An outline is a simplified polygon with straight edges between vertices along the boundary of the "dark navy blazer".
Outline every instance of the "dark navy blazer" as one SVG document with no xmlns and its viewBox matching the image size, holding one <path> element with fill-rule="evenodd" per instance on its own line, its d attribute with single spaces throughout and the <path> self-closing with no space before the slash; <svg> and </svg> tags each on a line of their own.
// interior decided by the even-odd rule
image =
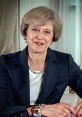
<svg viewBox="0 0 82 117">
<path fill-rule="evenodd" d="M 2 55 L 0 58 L 0 117 L 29 117 L 27 112 L 25 108 L 30 106 L 30 98 L 29 79 L 29 69 L 27 60 L 28 56 L 28 48 L 26 48 L 22 51 L 6 55 Z M 71 55 L 59 52 L 49 49 L 48 50 L 46 61 L 46 66 L 45 71 L 43 77 L 41 88 L 38 99 L 36 100 L 36 104 L 44 103 L 45 104 L 52 104 L 60 102 L 60 100 L 67 86 L 68 86 L 72 87 L 77 94 L 81 97 L 82 97 L 82 72 L 78 65 L 76 64 L 71 56 Z"/>
</svg>

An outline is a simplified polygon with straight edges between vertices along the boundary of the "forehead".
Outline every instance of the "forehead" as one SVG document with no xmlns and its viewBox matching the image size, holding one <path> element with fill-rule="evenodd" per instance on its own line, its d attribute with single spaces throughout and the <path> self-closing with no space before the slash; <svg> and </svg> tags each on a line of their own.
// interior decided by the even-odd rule
<svg viewBox="0 0 82 117">
<path fill-rule="evenodd" d="M 53 30 L 53 26 L 51 22 L 49 21 L 45 23 L 42 23 L 32 24 L 28 27 L 32 27 L 43 28 L 47 29 L 47 28 L 51 30 Z"/>
</svg>

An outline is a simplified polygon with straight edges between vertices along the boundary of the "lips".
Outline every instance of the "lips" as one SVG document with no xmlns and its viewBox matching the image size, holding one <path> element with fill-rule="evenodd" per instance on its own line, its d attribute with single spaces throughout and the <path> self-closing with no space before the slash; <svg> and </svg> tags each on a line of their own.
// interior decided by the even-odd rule
<svg viewBox="0 0 82 117">
<path fill-rule="evenodd" d="M 34 42 L 36 45 L 41 46 L 45 43 L 39 42 Z"/>
</svg>

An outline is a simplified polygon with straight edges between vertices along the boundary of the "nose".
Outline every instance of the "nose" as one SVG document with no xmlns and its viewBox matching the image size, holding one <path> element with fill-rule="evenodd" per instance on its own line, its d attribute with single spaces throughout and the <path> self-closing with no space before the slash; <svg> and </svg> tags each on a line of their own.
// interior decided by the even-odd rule
<svg viewBox="0 0 82 117">
<path fill-rule="evenodd" d="M 42 31 L 39 31 L 37 35 L 38 40 L 39 39 L 43 39 L 44 37 L 44 35 Z"/>
</svg>

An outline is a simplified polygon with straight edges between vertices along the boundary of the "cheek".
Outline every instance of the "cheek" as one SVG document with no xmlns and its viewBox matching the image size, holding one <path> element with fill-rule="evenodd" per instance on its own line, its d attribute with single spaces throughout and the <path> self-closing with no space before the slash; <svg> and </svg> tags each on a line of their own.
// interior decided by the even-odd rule
<svg viewBox="0 0 82 117">
<path fill-rule="evenodd" d="M 31 40 L 37 36 L 32 33 L 28 33 L 27 35 L 27 39 Z"/>
<path fill-rule="evenodd" d="M 49 47 L 50 47 L 50 46 L 52 43 L 52 41 L 47 41 L 47 42 L 46 46 Z"/>
<path fill-rule="evenodd" d="M 31 41 L 31 37 L 32 39 L 31 35 L 27 34 L 26 39 L 27 37 L 27 42 Z"/>
<path fill-rule="evenodd" d="M 49 44 L 53 44 L 52 43 L 53 38 L 51 37 L 48 42 Z"/>
</svg>

